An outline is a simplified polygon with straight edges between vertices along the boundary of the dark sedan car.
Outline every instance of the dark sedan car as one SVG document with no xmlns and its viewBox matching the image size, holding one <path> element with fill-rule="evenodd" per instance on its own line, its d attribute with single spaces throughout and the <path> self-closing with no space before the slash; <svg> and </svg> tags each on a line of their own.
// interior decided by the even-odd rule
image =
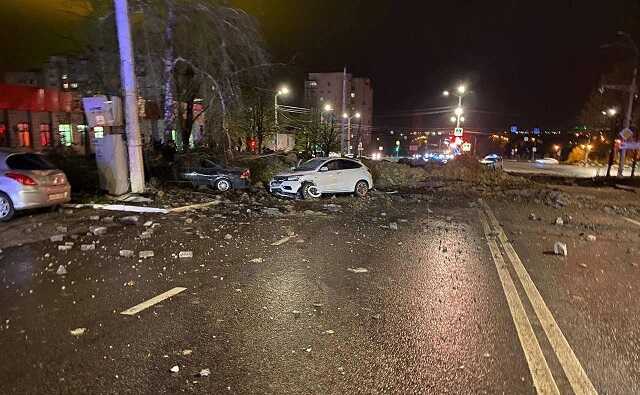
<svg viewBox="0 0 640 395">
<path fill-rule="evenodd" d="M 180 181 L 190 182 L 193 186 L 208 186 L 219 191 L 224 192 L 234 189 L 245 189 L 249 187 L 249 183 L 250 173 L 249 169 L 245 169 L 229 167 L 210 159 L 199 159 L 191 161 L 183 160 L 178 160 L 176 167 L 176 178 Z"/>
</svg>

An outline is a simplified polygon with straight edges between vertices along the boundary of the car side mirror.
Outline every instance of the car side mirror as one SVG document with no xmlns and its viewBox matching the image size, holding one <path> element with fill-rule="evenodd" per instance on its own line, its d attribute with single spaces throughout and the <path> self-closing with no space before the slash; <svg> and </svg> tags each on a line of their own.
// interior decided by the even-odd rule
<svg viewBox="0 0 640 395">
<path fill-rule="evenodd" d="M 329 170 L 328 167 L 324 166 L 325 167 L 321 167 L 319 170 L 319 172 L 327 172 Z"/>
</svg>

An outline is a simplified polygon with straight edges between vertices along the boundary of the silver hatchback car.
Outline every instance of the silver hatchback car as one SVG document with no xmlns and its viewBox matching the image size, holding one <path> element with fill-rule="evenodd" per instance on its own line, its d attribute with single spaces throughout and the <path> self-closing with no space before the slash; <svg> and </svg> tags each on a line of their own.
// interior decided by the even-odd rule
<svg viewBox="0 0 640 395">
<path fill-rule="evenodd" d="M 71 196 L 71 188 L 64 173 L 46 160 L 42 154 L 11 149 L 0 148 L 0 222 L 7 221 L 13 217 L 15 211 L 34 208 L 54 206 L 68 202 Z"/>
</svg>

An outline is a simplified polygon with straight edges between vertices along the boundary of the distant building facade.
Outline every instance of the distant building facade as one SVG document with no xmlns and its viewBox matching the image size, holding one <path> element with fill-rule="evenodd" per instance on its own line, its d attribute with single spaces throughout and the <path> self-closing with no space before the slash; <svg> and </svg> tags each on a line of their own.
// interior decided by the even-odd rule
<svg viewBox="0 0 640 395">
<path fill-rule="evenodd" d="M 309 73 L 305 85 L 305 106 L 321 111 L 327 103 L 333 107 L 333 113 L 322 115 L 326 119 L 332 119 L 342 128 L 341 139 L 341 147 L 343 152 L 347 152 L 347 123 L 342 117 L 343 109 L 347 114 L 352 115 L 358 112 L 362 115 L 359 119 L 353 118 L 351 130 L 351 144 L 353 153 L 357 153 L 359 145 L 365 154 L 370 149 L 371 141 L 371 134 L 373 127 L 373 88 L 371 80 L 367 78 L 353 77 L 351 73 L 337 72 L 327 73 Z"/>
</svg>

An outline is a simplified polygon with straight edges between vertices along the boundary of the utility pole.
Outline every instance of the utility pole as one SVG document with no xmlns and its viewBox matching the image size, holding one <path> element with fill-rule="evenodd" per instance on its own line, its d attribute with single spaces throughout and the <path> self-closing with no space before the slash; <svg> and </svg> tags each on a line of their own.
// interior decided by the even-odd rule
<svg viewBox="0 0 640 395">
<path fill-rule="evenodd" d="M 633 102 L 636 91 L 636 82 L 638 69 L 637 65 L 634 67 L 632 80 L 628 90 L 628 102 L 627 109 L 623 124 L 623 129 L 626 130 L 630 128 L 631 124 L 632 111 L 633 107 Z M 622 148 L 620 154 L 620 162 L 617 175 L 620 177 L 624 175 L 623 174 L 625 159 L 626 149 Z"/>
<path fill-rule="evenodd" d="M 344 115 L 347 111 L 346 104 L 346 98 L 347 76 L 347 68 L 345 64 L 343 71 L 342 88 L 342 112 Z M 343 154 L 345 151 L 345 127 L 344 123 L 342 123 L 341 128 L 341 150 Z"/>
<path fill-rule="evenodd" d="M 128 11 L 128 4 L 127 0 L 114 0 L 115 13 L 120 56 L 121 72 L 121 82 L 124 99 L 125 126 L 127 137 L 130 182 L 131 192 L 136 193 L 140 193 L 144 192 L 145 186 L 143 160 L 139 121 L 138 114 L 138 101 L 131 32 Z"/>
</svg>

